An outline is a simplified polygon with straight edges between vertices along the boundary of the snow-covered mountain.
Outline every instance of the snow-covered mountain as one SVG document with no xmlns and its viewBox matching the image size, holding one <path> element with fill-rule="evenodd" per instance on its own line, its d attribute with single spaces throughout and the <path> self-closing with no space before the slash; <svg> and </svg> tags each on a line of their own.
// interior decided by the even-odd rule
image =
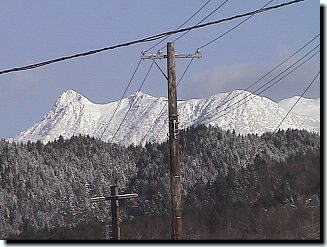
<svg viewBox="0 0 327 247">
<path fill-rule="evenodd" d="M 113 141 L 124 145 L 145 143 L 147 141 L 156 141 L 161 142 L 167 138 L 168 126 L 167 98 L 161 97 L 157 98 L 140 92 L 135 93 L 128 97 L 123 99 L 112 120 L 108 126 L 107 125 L 120 101 L 103 104 L 95 104 L 82 95 L 72 90 L 66 90 L 59 98 L 50 112 L 46 115 L 42 121 L 13 138 L 13 141 L 22 142 L 41 140 L 44 144 L 61 136 L 65 138 L 80 134 L 93 136 L 108 141 L 112 139 L 130 106 L 132 107 Z M 186 128 L 194 124 L 209 124 L 226 129 L 235 129 L 236 133 L 244 134 L 251 133 L 261 134 L 267 131 L 274 131 L 287 112 L 283 107 L 267 98 L 254 95 L 246 91 L 236 90 L 230 93 L 221 93 L 206 99 L 193 99 L 178 102 L 180 128 Z M 280 128 L 306 129 L 310 131 L 319 132 L 319 120 L 305 116 L 290 114 L 285 120 Z M 237 102 L 245 98 L 245 103 L 238 107 Z M 160 118 L 155 123 L 155 120 L 162 109 L 164 109 Z M 148 131 L 152 124 L 153 128 Z M 226 100 L 226 104 L 221 103 Z"/>
<path fill-rule="evenodd" d="M 305 98 L 302 97 L 292 110 L 292 112 L 296 113 L 297 114 L 307 116 L 312 118 L 318 121 L 320 121 L 320 98 L 315 99 L 311 99 Z M 295 97 L 284 99 L 277 103 L 284 108 L 284 109 L 289 110 L 300 97 L 301 96 L 293 96 Z"/>
</svg>

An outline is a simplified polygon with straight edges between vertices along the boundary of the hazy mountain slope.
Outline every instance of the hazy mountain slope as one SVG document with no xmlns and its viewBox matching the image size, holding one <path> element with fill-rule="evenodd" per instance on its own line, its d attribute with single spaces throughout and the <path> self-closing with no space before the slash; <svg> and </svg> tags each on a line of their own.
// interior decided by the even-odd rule
<svg viewBox="0 0 327 247">
<path fill-rule="evenodd" d="M 226 129 L 235 129 L 236 133 L 246 134 L 247 133 L 256 133 L 260 134 L 267 131 L 273 131 L 278 125 L 286 114 L 288 112 L 278 104 L 267 98 L 253 95 L 249 92 L 239 90 L 235 90 L 230 94 L 228 98 L 233 99 L 226 104 L 221 103 L 229 93 L 223 93 L 215 95 L 207 99 L 194 99 L 178 102 L 179 114 L 180 128 L 185 128 L 198 123 L 211 124 Z M 25 142 L 29 140 L 34 142 L 40 140 L 45 143 L 53 140 L 57 138 L 61 135 L 65 138 L 69 138 L 73 135 L 88 135 L 100 138 L 119 101 L 106 104 L 95 104 L 80 94 L 72 90 L 68 90 L 60 96 L 53 108 L 44 118 L 41 122 L 34 125 L 33 127 L 22 132 L 14 138 L 14 141 Z M 167 99 L 163 97 L 157 98 L 140 92 L 123 99 L 114 117 L 102 137 L 103 140 L 111 141 L 115 133 L 131 104 L 134 104 L 127 117 L 113 141 L 125 145 L 132 144 L 139 144 L 143 139 L 142 145 L 147 141 L 163 141 L 167 136 L 168 129 L 167 124 L 167 106 L 165 107 Z M 308 117 L 291 114 L 284 122 L 280 128 L 306 129 L 309 131 L 319 131 L 319 121 L 313 119 Z M 162 115 L 153 127 L 144 140 L 143 138 L 164 106 L 164 111 Z M 253 97 L 253 99 L 236 108 L 235 103 L 247 96 L 247 100 Z"/>
<path fill-rule="evenodd" d="M 312 118 L 318 121 L 320 121 L 320 98 L 315 99 L 301 98 L 297 104 L 295 106 L 292 111 L 293 112 L 300 115 L 304 115 Z M 295 97 L 288 98 L 281 101 L 277 103 L 284 108 L 284 109 L 289 110 L 300 97 L 301 96 L 293 96 Z"/>
</svg>

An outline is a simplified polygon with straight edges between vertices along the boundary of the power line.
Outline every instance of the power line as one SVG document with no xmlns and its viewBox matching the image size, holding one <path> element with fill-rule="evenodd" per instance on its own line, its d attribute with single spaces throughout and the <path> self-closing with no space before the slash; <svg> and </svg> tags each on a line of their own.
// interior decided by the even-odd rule
<svg viewBox="0 0 327 247">
<path fill-rule="evenodd" d="M 254 14 L 253 14 L 238 24 L 234 26 L 224 33 L 211 41 L 200 47 L 197 50 L 201 49 L 214 42 L 221 38 L 230 32 L 235 29 L 242 24 L 252 17 L 253 17 Z M 226 0 L 208 15 L 195 25 L 198 25 L 208 18 L 214 13 L 221 8 L 224 4 L 228 2 L 228 0 Z M 182 37 L 190 31 L 190 30 L 177 37 L 174 41 L 175 41 Z M 274 0 L 270 0 L 262 7 L 260 8 L 262 9 L 271 3 Z M 230 92 L 227 96 L 226 98 L 221 101 L 221 105 L 223 104 L 226 99 L 230 96 L 232 92 Z M 164 126 L 162 126 L 155 139 L 157 138 L 163 127 Z M 159 117 L 160 115 L 161 117 L 162 110 L 159 115 L 155 121 L 156 122 Z M 145 136 L 147 135 L 147 134 L 154 125 L 155 124 L 153 124 L 148 131 Z M 145 137 L 144 137 L 141 142 L 142 143 Z M 165 122 L 167 120 L 166 118 Z M 192 63 L 192 60 L 191 61 Z"/>
<path fill-rule="evenodd" d="M 244 20 L 239 23 L 228 30 L 214 39 L 199 47 L 198 49 L 202 49 L 207 46 L 211 44 L 221 38 L 235 29 L 247 21 L 252 17 L 255 16 L 253 15 L 255 14 L 251 15 Z M 232 91 L 219 103 L 218 107 L 221 107 L 229 97 L 232 93 Z M 271 0 L 266 3 L 261 9 L 265 7 L 270 4 L 273 0 Z M 255 81 L 254 85 L 256 83 Z M 259 80 L 261 80 L 260 78 Z"/>
<path fill-rule="evenodd" d="M 140 143 L 141 144 L 142 144 L 146 137 L 149 133 L 151 129 L 155 126 L 156 123 L 162 115 L 164 111 L 164 110 L 166 107 L 168 102 L 165 102 L 165 103 L 161 110 L 157 116 L 153 123 L 147 131 L 145 135 L 143 137 Z M 186 67 L 186 68 L 183 73 L 177 84 L 177 88 L 178 87 L 182 80 L 184 76 L 188 70 L 191 64 L 194 59 L 195 58 L 192 58 Z M 160 133 L 162 129 L 162 127 L 161 127 L 159 132 L 157 133 Z M 168 115 L 167 117 L 164 122 L 166 122 L 168 118 Z M 157 138 L 158 137 L 154 138 L 157 139 Z"/>
<path fill-rule="evenodd" d="M 202 5 L 200 9 L 199 9 L 191 16 L 179 26 L 176 30 L 180 29 L 182 27 L 189 21 L 205 7 L 212 0 L 208 0 L 204 5 Z M 150 50 L 161 43 L 169 37 L 172 35 L 167 35 L 167 36 L 161 39 L 160 41 L 153 45 L 144 52 L 146 52 Z M 158 67 L 160 71 L 164 76 L 167 80 L 168 79 L 167 77 L 161 68 L 156 62 L 154 59 L 153 61 L 157 67 Z M 115 111 L 115 113 L 120 104 L 120 101 L 119 104 L 116 109 Z M 110 122 L 112 118 L 111 118 L 108 124 L 108 126 Z M 216 10 L 211 13 L 211 14 L 217 10 L 216 8 Z M 205 20 L 204 18 L 201 22 Z M 125 96 L 125 92 L 122 97 L 123 98 L 124 94 Z M 193 60 L 192 58 L 191 62 Z M 150 130 L 152 128 L 151 126 Z M 208 17 L 211 15 L 207 16 Z M 126 93 L 126 90 L 125 91 Z M 102 138 L 102 135 L 101 136 Z"/>
<path fill-rule="evenodd" d="M 321 34 L 318 34 L 301 48 L 292 54 L 286 59 L 264 75 L 244 90 L 246 90 L 250 88 L 260 81 L 279 67 L 286 62 L 303 49 L 318 37 Z M 201 49 L 211 44 L 224 36 L 244 23 L 252 17 L 255 15 L 253 14 L 247 18 L 220 35 L 216 38 L 205 44 L 199 47 L 198 49 Z M 227 100 L 232 93 L 232 91 L 218 104 L 217 108 L 221 107 L 224 103 L 226 103 L 236 97 L 237 97 L 237 95 L 228 100 Z M 262 9 L 271 3 L 274 0 L 270 0 L 264 5 L 260 8 Z M 162 126 L 157 134 L 155 139 L 157 139 L 157 138 L 161 131 L 163 127 L 164 126 Z M 155 124 L 153 124 L 146 134 L 145 136 L 147 135 L 150 130 L 154 125 Z M 186 33 L 183 33 L 180 37 L 184 35 Z M 159 115 L 159 117 L 162 113 L 162 110 Z M 206 114 L 210 113 L 211 112 L 207 112 Z M 154 121 L 156 122 L 158 118 Z M 143 138 L 142 143 L 143 141 L 145 138 Z M 218 8 L 222 6 L 222 5 L 218 7 Z"/>
<path fill-rule="evenodd" d="M 295 106 L 307 91 L 311 86 L 314 82 L 320 73 L 320 69 L 319 71 L 314 78 L 307 87 L 301 95 L 293 105 L 284 117 L 280 123 L 274 131 L 273 133 L 275 133 L 279 128 L 283 122 Z"/>
<path fill-rule="evenodd" d="M 252 100 L 256 95 L 249 94 L 240 100 L 231 105 L 228 106 L 224 109 L 218 112 L 216 113 L 218 113 L 222 112 L 231 107 L 241 102 L 242 103 L 238 105 L 234 108 L 229 111 L 222 114 L 212 119 L 212 121 L 222 117 L 223 116 L 224 116 L 231 112 L 231 111 L 236 109 L 248 102 Z M 293 69 L 275 82 L 264 89 L 257 94 L 259 95 L 267 90 L 279 82 L 290 74 L 292 73 L 308 61 L 310 60 L 320 52 L 320 49 L 319 51 L 310 56 L 310 57 L 300 64 Z M 244 100 L 252 95 L 252 97 L 251 98 L 246 101 L 245 102 Z M 200 123 L 204 121 L 203 119 Z M 197 120 L 199 119 L 195 119 L 195 121 Z M 280 73 L 278 76 L 281 75 Z M 289 66 L 288 70 L 290 68 Z M 275 76 L 274 80 L 276 78 Z M 292 67 L 294 64 L 291 66 Z"/>
<path fill-rule="evenodd" d="M 236 109 L 248 102 L 252 100 L 252 99 L 257 96 L 255 95 L 250 94 L 241 99 L 231 105 L 228 106 L 220 111 L 216 112 L 216 114 L 220 113 L 224 111 L 225 111 L 233 106 L 237 105 L 236 107 L 212 119 L 212 121 L 222 117 L 226 115 L 231 112 L 231 111 Z M 311 59 L 316 55 L 320 52 L 319 51 L 315 53 L 306 60 L 292 70 L 281 78 L 269 86 L 258 93 L 258 95 L 259 95 L 267 90 L 273 86 L 286 77 L 300 67 L 305 63 Z M 201 115 L 201 117 L 192 121 L 192 122 L 197 121 L 203 117 Z M 275 79 L 279 76 L 284 72 L 283 70 L 283 72 L 274 78 Z M 204 121 L 205 120 L 200 120 L 199 124 L 200 123 Z M 287 69 L 287 70 L 293 66 L 294 64 Z M 249 99 L 245 101 L 243 100 L 247 99 L 248 97 Z M 266 83 L 264 86 L 267 85 Z M 261 86 L 259 89 L 262 88 Z M 236 104 L 241 103 L 238 105 Z M 250 96 L 252 98 L 249 98 Z M 273 80 L 269 81 L 270 82 Z"/>
<path fill-rule="evenodd" d="M 152 60 L 160 71 L 163 76 L 168 80 L 168 77 L 167 76 L 158 64 L 155 60 L 154 58 L 153 60 Z"/>
<path fill-rule="evenodd" d="M 100 134 L 100 138 L 101 140 L 104 134 L 111 122 L 115 114 L 121 103 L 121 102 L 125 95 L 135 75 L 140 65 L 141 61 L 141 59 L 140 59 L 136 66 L 134 71 L 123 93 L 123 94 L 120 99 L 119 102 L 116 107 L 111 117 L 106 125 L 106 126 L 103 131 L 101 135 Z"/>
<path fill-rule="evenodd" d="M 218 114 L 225 111 L 233 106 L 237 105 L 236 107 L 218 116 L 211 120 L 212 121 L 213 121 L 226 115 L 231 112 L 231 111 L 236 109 L 248 102 L 252 100 L 257 95 L 252 95 L 250 94 L 245 97 L 221 110 L 214 114 Z M 304 64 L 310 60 L 320 52 L 321 51 L 318 51 L 312 55 L 307 59 L 289 72 L 275 82 L 259 92 L 258 95 L 264 92 L 279 82 L 290 74 L 292 73 Z M 320 45 L 318 45 L 286 69 L 276 76 L 271 80 L 266 83 L 253 92 L 254 93 L 270 83 L 284 73 L 302 60 L 306 57 Z M 201 119 L 207 115 L 202 115 L 202 116 L 188 123 L 183 124 L 188 126 L 193 125 L 195 121 L 201 121 L 197 124 L 199 124 L 205 120 L 200 120 Z M 162 125 L 160 130 L 157 134 L 155 138 L 155 140 L 157 139 L 164 125 Z M 251 98 L 245 101 L 244 100 L 250 97 L 251 95 L 252 96 Z M 238 105 L 236 104 L 241 103 Z M 229 101 L 231 100 L 230 98 Z"/>
<path fill-rule="evenodd" d="M 100 139 L 101 139 L 106 130 L 114 116 L 121 103 L 121 102 L 127 91 L 135 75 L 135 74 L 139 67 L 141 60 L 142 59 L 140 59 L 132 76 L 120 99 L 120 100 L 111 117 L 105 128 L 100 137 Z M 182 27 L 189 21 L 206 6 L 211 0 L 209 0 L 199 9 L 190 17 L 177 28 L 176 30 L 180 29 Z M 148 49 L 145 51 L 147 51 L 153 48 L 167 39 L 170 35 L 167 35 L 166 37 L 162 39 L 157 43 L 152 46 Z M 154 61 L 156 65 L 165 77 L 167 78 L 167 77 L 158 64 L 153 60 Z"/>
<path fill-rule="evenodd" d="M 197 29 L 212 25 L 218 24 L 224 22 L 229 21 L 251 15 L 256 14 L 262 13 L 270 10 L 279 8 L 291 5 L 297 3 L 305 1 L 306 0 L 296 0 L 284 3 L 265 8 L 258 9 L 253 11 L 214 21 L 205 23 L 203 24 L 189 27 L 173 31 L 166 32 L 150 36 L 132 41 L 98 49 L 80 53 L 68 56 L 65 56 L 51 60 L 44 61 L 44 62 L 27 65 L 28 66 L 17 67 L 1 71 L 0 70 L 0 75 L 19 71 L 23 71 L 45 66 L 50 64 L 59 62 L 79 57 L 87 56 L 106 51 L 111 50 L 122 47 L 126 47 L 132 45 L 156 40 L 160 39 L 168 35 L 172 34 L 185 32 L 189 30 Z"/>
<path fill-rule="evenodd" d="M 206 6 L 212 0 L 208 0 L 205 4 L 190 17 L 175 30 L 177 30 L 181 28 Z M 102 138 L 103 134 L 106 130 L 110 123 L 115 113 L 120 105 L 121 101 L 125 94 L 130 84 L 131 83 L 129 83 L 123 94 L 123 95 L 120 100 L 119 103 L 116 108 L 105 129 L 102 134 L 100 138 L 100 139 Z M 162 39 L 158 42 L 145 51 L 145 52 L 150 50 L 156 46 L 161 43 L 169 37 L 172 35 L 167 35 L 166 37 Z M 157 64 L 155 60 L 153 60 L 153 61 L 157 67 L 158 67 L 160 71 L 165 77 L 167 80 L 167 77 L 163 71 L 162 71 L 161 67 Z M 132 80 L 134 76 L 133 74 L 132 78 Z M 212 13 L 215 12 L 214 10 Z M 192 58 L 191 62 L 193 60 Z M 134 73 L 135 75 L 135 72 Z"/>
<path fill-rule="evenodd" d="M 120 129 L 128 114 L 136 102 L 135 98 L 132 103 L 129 107 L 129 108 L 121 122 L 118 128 L 114 134 L 111 140 L 111 144 L 112 143 L 115 137 Z M 150 72 L 153 66 L 154 62 L 152 62 L 142 82 L 140 85 L 140 86 L 137 92 L 140 92 Z"/>
<path fill-rule="evenodd" d="M 296 54 L 302 50 L 308 45 L 316 39 L 316 38 L 321 35 L 319 34 L 312 39 L 304 45 L 299 49 L 293 53 L 280 63 L 277 65 L 272 69 L 265 74 L 256 81 L 250 85 L 246 88 L 244 89 L 245 91 L 249 89 L 253 86 L 259 82 L 274 71 L 279 67 L 285 63 L 290 59 L 296 55 Z M 232 90 L 223 101 L 223 102 L 229 97 L 232 92 Z M 231 100 L 239 95 L 239 94 L 229 99 Z"/>
<path fill-rule="evenodd" d="M 239 23 L 228 30 L 227 31 L 216 38 L 208 42 L 200 47 L 198 48 L 201 49 L 211 44 L 227 34 L 241 25 L 247 21 L 255 15 L 255 13 L 253 13 L 253 14 L 249 16 L 245 19 Z M 273 1 L 274 0 L 272 0 L 268 1 L 263 7 L 260 8 L 263 9 Z"/>
<path fill-rule="evenodd" d="M 143 142 L 150 131 L 154 126 L 158 120 L 161 116 L 167 104 L 167 101 L 157 116 L 154 122 L 150 127 L 142 139 L 140 143 L 142 143 Z M 205 17 L 199 21 L 196 25 L 196 26 L 200 24 L 207 19 L 229 1 L 230 0 L 226 0 L 216 8 Z M 182 75 L 182 76 L 177 85 L 178 86 L 185 74 L 189 68 L 193 60 L 193 58 L 192 58 L 186 68 Z M 187 31 L 176 38 L 172 41 L 174 42 L 181 38 L 191 31 L 192 30 L 189 30 Z M 156 65 L 167 80 L 167 77 L 158 64 L 156 62 Z M 171 35 L 165 37 L 162 41 L 168 38 Z M 165 46 L 159 49 L 160 50 L 167 46 Z M 162 42 L 159 42 L 156 44 L 160 44 Z M 210 1 L 208 1 L 203 7 L 209 2 Z M 166 122 L 168 118 L 168 117 L 167 117 L 165 121 Z M 159 134 L 162 128 L 161 126 Z M 149 49 L 145 51 L 145 52 L 149 50 Z M 153 48 L 152 46 L 150 49 Z"/>
<path fill-rule="evenodd" d="M 207 19 L 218 10 L 226 4 L 229 0 L 226 0 L 222 3 L 216 8 L 206 16 L 197 23 L 196 25 L 199 25 L 200 24 Z"/>
<path fill-rule="evenodd" d="M 319 76 L 320 72 L 320 69 L 313 79 L 302 93 L 301 95 L 288 111 L 281 121 L 272 133 L 273 136 L 279 129 L 282 124 L 293 109 L 300 100 L 309 89 L 315 81 L 318 76 Z M 255 154 L 245 162 L 244 166 L 247 166 L 250 161 L 251 160 L 262 150 L 260 150 L 263 146 L 263 145 L 267 143 L 267 139 L 264 139 L 264 141 L 260 146 Z"/>
<path fill-rule="evenodd" d="M 201 49 L 211 44 L 224 36 L 229 33 L 254 16 L 254 13 L 247 18 L 231 28 L 225 32 L 214 39 L 203 45 L 197 49 Z M 277 68 L 287 61 L 297 53 L 298 51 L 291 56 L 285 60 L 285 61 L 278 65 L 269 72 L 267 73 L 262 77 L 251 85 L 246 90 L 254 85 L 272 72 Z M 225 1 L 207 16 L 198 23 L 197 22 L 197 26 L 199 24 L 207 18 L 224 5 L 227 1 Z M 220 102 L 218 107 L 221 107 L 232 93 L 232 91 Z M 268 5 L 274 0 L 270 0 L 264 5 L 260 8 L 263 9 Z M 301 50 L 315 39 L 318 35 L 317 35 L 303 47 L 299 50 Z M 177 40 L 189 32 L 188 30 L 186 33 L 184 33 L 174 40 L 175 41 Z M 164 126 L 162 126 L 155 139 L 157 138 L 163 127 Z M 154 125 L 155 124 L 153 124 L 148 131 L 145 136 L 147 135 L 150 130 Z M 162 111 L 161 111 L 159 115 L 155 121 L 155 123 L 160 115 L 161 115 Z M 142 141 L 142 143 L 144 139 L 143 137 Z"/>
<path fill-rule="evenodd" d="M 229 0 L 226 0 L 215 9 L 211 12 L 205 17 L 199 21 L 196 25 L 197 26 L 207 19 L 213 14 L 226 4 Z M 172 41 L 174 42 L 178 40 L 184 36 L 192 30 L 189 30 L 183 33 L 179 36 Z M 161 48 L 162 50 L 165 46 L 162 48 Z"/>
<path fill-rule="evenodd" d="M 249 89 L 266 77 L 282 65 L 284 64 L 301 51 L 316 39 L 321 34 L 318 34 L 308 42 L 301 47 L 301 48 L 294 52 L 284 60 L 269 71 L 262 76 L 257 80 L 246 88 L 243 90 L 247 90 Z M 278 77 L 278 76 L 282 74 L 279 74 L 271 80 L 253 92 L 254 93 L 259 90 L 264 86 L 268 84 Z M 230 101 L 240 95 L 243 92 L 240 92 L 229 99 L 224 103 L 226 103 Z M 209 114 L 215 110 L 216 109 L 213 109 L 209 111 L 204 115 L 203 114 L 201 118 L 205 117 Z M 293 66 L 309 54 L 306 54 L 299 60 L 294 64 L 291 67 Z M 230 92 L 229 95 L 227 95 L 223 101 L 224 101 L 229 97 L 232 92 Z M 309 52 L 310 53 L 320 45 L 317 45 L 316 47 Z M 282 73 L 286 72 L 290 67 L 285 70 Z M 220 105 L 216 107 L 218 108 L 222 106 L 223 105 Z"/>
<path fill-rule="evenodd" d="M 182 27 L 196 15 L 208 4 L 213 0 L 208 0 L 205 4 L 201 6 L 202 7 L 195 12 L 195 13 L 179 26 L 176 30 L 178 30 Z M 169 34 L 171 35 L 168 35 L 160 40 L 160 41 L 156 43 L 146 50 L 144 51 L 147 52 L 152 49 L 156 46 L 160 44 L 171 36 L 173 34 Z"/>
<path fill-rule="evenodd" d="M 211 0 L 208 0 L 207 2 L 190 17 L 177 28 L 176 30 L 180 29 L 182 27 L 189 21 L 205 7 Z M 208 18 L 218 10 L 226 3 L 230 0 L 226 0 L 220 5 L 204 18 L 199 21 L 196 25 L 198 25 L 204 21 Z M 144 51 L 146 52 L 150 50 L 161 43 L 169 37 L 172 35 L 167 35 L 167 36 L 163 38 L 158 42 L 146 50 Z M 148 130 L 145 135 L 141 142 L 143 142 L 143 141 L 147 134 L 152 128 L 163 111 L 165 106 L 168 104 L 166 103 L 162 110 L 160 112 L 153 124 Z M 168 79 L 166 75 L 161 68 L 153 58 L 153 61 L 165 78 Z M 191 63 L 192 63 L 193 59 L 191 59 L 182 76 L 181 79 L 183 78 Z M 180 36 L 173 40 L 175 41 L 187 34 L 190 30 L 184 33 Z M 116 111 L 120 104 L 120 101 L 119 104 L 115 110 L 114 115 Z M 108 126 L 113 116 L 112 116 L 107 126 Z M 122 97 L 126 94 L 124 93 Z M 181 81 L 180 79 L 179 83 Z M 126 92 L 127 88 L 125 91 Z"/>
</svg>

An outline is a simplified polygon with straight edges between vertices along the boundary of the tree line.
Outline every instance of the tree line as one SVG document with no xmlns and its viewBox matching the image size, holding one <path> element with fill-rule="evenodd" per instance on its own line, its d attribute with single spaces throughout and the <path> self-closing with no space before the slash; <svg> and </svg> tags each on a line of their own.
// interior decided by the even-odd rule
<svg viewBox="0 0 327 247">
<path fill-rule="evenodd" d="M 126 147 L 104 142 L 92 137 L 79 135 L 65 141 L 62 137 L 45 145 L 40 142 L 21 144 L 0 140 L 0 223 L 0 235 L 1 239 L 22 238 L 99 238 L 95 231 L 85 232 L 89 225 L 102 229 L 109 223 L 110 215 L 108 203 L 90 203 L 89 198 L 94 195 L 109 194 L 111 185 L 117 184 L 123 192 L 137 192 L 140 197 L 122 202 L 122 237 L 127 238 L 169 238 L 169 216 L 170 200 L 169 155 L 168 143 L 147 143 L 144 147 L 131 145 Z M 320 136 L 303 130 L 284 130 L 274 133 L 239 135 L 232 131 L 225 131 L 217 127 L 200 125 L 181 131 L 182 193 L 186 238 L 213 238 L 220 239 L 243 238 L 268 239 L 272 238 L 287 239 L 299 238 L 314 239 L 320 238 Z M 92 190 L 86 188 L 85 184 L 91 184 Z M 148 227 L 155 223 L 158 227 Z"/>
</svg>

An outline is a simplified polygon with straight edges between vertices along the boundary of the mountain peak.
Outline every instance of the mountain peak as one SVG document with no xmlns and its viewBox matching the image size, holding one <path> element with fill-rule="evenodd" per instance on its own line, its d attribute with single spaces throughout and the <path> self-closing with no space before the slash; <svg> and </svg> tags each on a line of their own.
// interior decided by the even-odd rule
<svg viewBox="0 0 327 247">
<path fill-rule="evenodd" d="M 135 99 L 145 99 L 143 98 L 150 99 L 155 99 L 156 97 L 150 95 L 142 92 L 143 91 L 137 91 L 135 92 L 128 97 L 129 98 L 134 100 Z"/>
<path fill-rule="evenodd" d="M 144 96 L 150 96 L 148 94 L 144 93 L 141 91 L 137 91 L 132 94 L 130 95 L 133 96 L 139 97 Z"/>
<path fill-rule="evenodd" d="M 74 98 L 78 96 L 82 96 L 81 94 L 72 89 L 67 89 L 69 90 L 64 91 L 61 96 L 68 97 L 72 97 Z"/>
<path fill-rule="evenodd" d="M 79 93 L 71 89 L 64 91 L 58 99 L 56 103 L 56 106 L 61 105 L 67 105 L 71 103 L 77 103 L 82 101 L 85 97 Z"/>
</svg>

